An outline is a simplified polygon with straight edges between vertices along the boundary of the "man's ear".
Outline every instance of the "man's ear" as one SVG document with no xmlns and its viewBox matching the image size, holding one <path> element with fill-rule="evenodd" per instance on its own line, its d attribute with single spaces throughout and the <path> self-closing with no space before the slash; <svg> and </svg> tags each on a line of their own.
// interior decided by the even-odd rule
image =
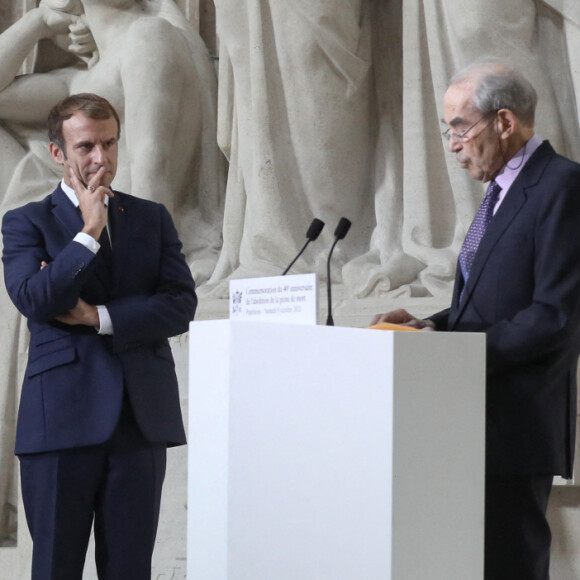
<svg viewBox="0 0 580 580">
<path fill-rule="evenodd" d="M 501 139 L 507 139 L 517 131 L 519 124 L 519 120 L 516 116 L 511 110 L 507 109 L 501 109 L 497 112 L 498 118 L 498 133 Z"/>
<path fill-rule="evenodd" d="M 63 150 L 54 142 L 50 142 L 49 147 L 50 153 L 53 159 L 56 163 L 63 166 L 66 160 L 66 156 Z"/>
</svg>

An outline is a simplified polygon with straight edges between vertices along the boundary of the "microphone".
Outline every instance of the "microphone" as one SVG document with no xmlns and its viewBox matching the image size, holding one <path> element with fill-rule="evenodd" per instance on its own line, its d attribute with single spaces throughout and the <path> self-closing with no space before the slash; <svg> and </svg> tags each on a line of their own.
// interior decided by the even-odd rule
<svg viewBox="0 0 580 580">
<path fill-rule="evenodd" d="M 344 217 L 342 217 L 339 222 L 334 232 L 335 239 L 328 256 L 327 263 L 327 291 L 328 313 L 326 325 L 334 326 L 334 323 L 332 315 L 332 309 L 331 288 L 332 284 L 331 280 L 330 267 L 331 256 L 338 241 L 344 238 L 347 234 L 351 226 L 351 221 Z"/>
<path fill-rule="evenodd" d="M 303 247 L 294 259 L 283 272 L 282 275 L 286 275 L 292 266 L 302 254 L 310 242 L 316 240 L 324 227 L 325 223 L 318 219 L 314 218 L 310 225 L 306 234 L 307 240 Z"/>
</svg>

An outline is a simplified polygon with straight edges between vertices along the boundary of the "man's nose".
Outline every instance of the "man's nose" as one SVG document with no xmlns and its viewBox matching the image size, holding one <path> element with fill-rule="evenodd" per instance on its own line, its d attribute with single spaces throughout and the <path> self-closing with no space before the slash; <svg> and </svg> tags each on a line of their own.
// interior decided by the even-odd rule
<svg viewBox="0 0 580 580">
<path fill-rule="evenodd" d="M 95 146 L 93 150 L 93 154 L 94 154 L 93 158 L 94 162 L 100 165 L 104 164 L 106 159 L 106 153 L 103 147 L 99 146 Z"/>
<path fill-rule="evenodd" d="M 454 153 L 462 149 L 462 143 L 460 139 L 451 134 L 448 144 L 449 150 Z"/>
</svg>

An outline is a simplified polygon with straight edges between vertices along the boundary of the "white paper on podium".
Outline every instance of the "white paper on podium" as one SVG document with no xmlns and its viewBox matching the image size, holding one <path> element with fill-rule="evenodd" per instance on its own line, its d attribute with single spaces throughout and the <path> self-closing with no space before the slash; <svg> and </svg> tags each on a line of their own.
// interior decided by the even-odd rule
<svg viewBox="0 0 580 580">
<path fill-rule="evenodd" d="M 229 285 L 230 301 L 230 320 L 247 321 L 272 322 L 313 325 L 317 324 L 317 301 L 318 295 L 316 274 L 305 274 L 301 275 L 282 276 L 231 280 Z"/>
</svg>

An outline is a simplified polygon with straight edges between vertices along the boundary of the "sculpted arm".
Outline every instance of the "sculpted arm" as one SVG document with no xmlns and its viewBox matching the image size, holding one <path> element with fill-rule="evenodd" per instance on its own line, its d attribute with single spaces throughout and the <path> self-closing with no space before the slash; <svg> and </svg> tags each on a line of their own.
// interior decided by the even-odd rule
<svg viewBox="0 0 580 580">
<path fill-rule="evenodd" d="M 41 3 L 39 7 L 28 12 L 4 32 L 0 36 L 0 92 L 14 81 L 21 66 L 26 58 L 40 40 L 48 38 L 53 38 L 57 35 L 68 33 L 69 26 L 76 21 L 78 17 L 53 10 Z"/>
<path fill-rule="evenodd" d="M 129 29 L 126 44 L 127 50 L 121 57 L 121 75 L 124 91 L 125 121 L 124 129 L 131 170 L 131 193 L 138 196 L 163 202 L 170 208 L 173 191 L 168 190 L 173 183 L 179 182 L 182 165 L 190 162 L 189 148 L 194 140 L 192 118 L 198 105 L 192 93 L 193 62 L 189 58 L 189 47 L 179 31 L 162 19 L 143 19 Z M 185 133 L 190 136 L 186 143 L 179 137 Z"/>
<path fill-rule="evenodd" d="M 54 39 L 59 35 L 68 33 L 70 25 L 78 21 L 78 17 L 53 10 L 41 3 L 39 7 L 30 11 L 0 35 L 0 118 L 7 121 L 26 122 L 44 122 L 51 106 L 69 93 L 63 74 L 67 71 L 58 71 L 53 74 L 35 74 L 16 76 L 24 61 L 41 39 Z"/>
</svg>

